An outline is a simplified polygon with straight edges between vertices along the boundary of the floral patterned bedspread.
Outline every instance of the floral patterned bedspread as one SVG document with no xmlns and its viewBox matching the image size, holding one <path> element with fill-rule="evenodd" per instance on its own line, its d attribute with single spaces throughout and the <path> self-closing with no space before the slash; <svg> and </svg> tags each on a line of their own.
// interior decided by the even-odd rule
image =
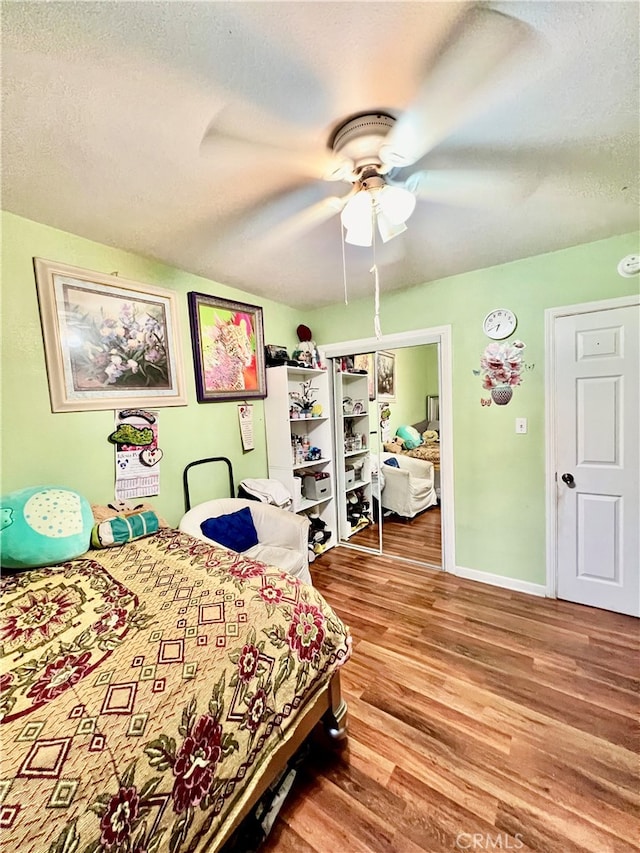
<svg viewBox="0 0 640 853">
<path fill-rule="evenodd" d="M 411 450 L 398 449 L 398 445 L 390 443 L 384 445 L 384 449 L 389 452 L 397 453 L 431 462 L 437 467 L 440 463 L 440 445 L 437 443 L 425 443 Z"/>
<path fill-rule="evenodd" d="M 0 699 L 1 727 L 0 823 L 5 849 L 29 853 L 153 853 L 204 850 L 225 821 L 232 820 L 270 755 L 293 728 L 297 709 L 323 687 L 350 653 L 350 633 L 314 589 L 275 569 L 168 529 L 154 536 L 113 549 L 94 551 L 61 566 L 28 571 L 2 578 L 3 608 L 0 623 Z"/>
</svg>

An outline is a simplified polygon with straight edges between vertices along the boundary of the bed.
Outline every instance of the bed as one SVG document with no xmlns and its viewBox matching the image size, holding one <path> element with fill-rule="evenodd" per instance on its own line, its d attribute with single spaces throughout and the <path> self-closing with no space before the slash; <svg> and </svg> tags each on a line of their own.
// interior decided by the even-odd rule
<svg viewBox="0 0 640 853">
<path fill-rule="evenodd" d="M 281 571 L 169 528 L 117 548 L 94 550 L 61 565 L 7 574 L 2 578 L 3 609 L 0 624 L 2 773 L 0 779 L 0 824 L 6 849 L 30 853 L 196 853 L 219 850 L 321 717 L 335 737 L 344 736 L 346 707 L 340 696 L 339 669 L 350 655 L 350 634 L 317 591 Z"/>
<path fill-rule="evenodd" d="M 420 459 L 423 461 L 431 462 L 435 468 L 439 468 L 440 462 L 440 445 L 436 442 L 423 444 L 414 449 L 408 450 L 402 448 L 394 442 L 384 443 L 384 450 L 388 452 L 412 458 Z"/>
</svg>

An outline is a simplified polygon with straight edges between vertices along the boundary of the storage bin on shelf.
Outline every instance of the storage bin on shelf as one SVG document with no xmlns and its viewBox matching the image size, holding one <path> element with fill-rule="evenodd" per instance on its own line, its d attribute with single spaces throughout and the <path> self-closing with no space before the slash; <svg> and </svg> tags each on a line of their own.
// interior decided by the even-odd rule
<svg viewBox="0 0 640 853">
<path fill-rule="evenodd" d="M 303 493 L 307 500 L 322 500 L 331 496 L 331 478 L 329 472 L 321 472 L 319 471 L 306 473 L 303 479 Z"/>
</svg>

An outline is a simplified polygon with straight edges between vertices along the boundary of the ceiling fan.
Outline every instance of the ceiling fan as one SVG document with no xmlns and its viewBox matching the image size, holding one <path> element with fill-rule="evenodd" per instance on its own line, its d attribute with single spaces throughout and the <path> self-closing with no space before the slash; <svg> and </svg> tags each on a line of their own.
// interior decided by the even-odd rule
<svg viewBox="0 0 640 853">
<path fill-rule="evenodd" d="M 329 144 L 336 158 L 335 164 L 327 179 L 341 179 L 353 183 L 353 190 L 333 205 L 337 209 L 341 209 L 341 219 L 346 231 L 345 241 L 353 245 L 368 246 L 372 245 L 374 222 L 377 226 L 382 240 L 386 242 L 406 230 L 405 223 L 415 208 L 416 197 L 409 189 L 389 183 L 385 177 L 392 169 L 391 162 L 387 162 L 388 156 L 393 161 L 394 154 L 385 145 L 385 139 L 395 124 L 395 117 L 386 113 L 366 113 L 352 118 L 339 125 L 333 134 Z"/>
<path fill-rule="evenodd" d="M 476 3 L 456 3 L 451 26 L 413 100 L 405 110 L 370 109 L 348 115 L 332 125 L 323 152 L 313 151 L 307 156 L 299 151 L 263 143 L 252 143 L 241 136 L 224 130 L 214 121 L 203 138 L 203 148 L 213 150 L 219 141 L 259 145 L 262 153 L 268 152 L 290 162 L 292 170 L 301 168 L 314 181 L 343 181 L 352 185 L 345 195 L 331 195 L 291 216 L 271 230 L 266 241 L 273 246 L 295 238 L 339 214 L 345 231 L 345 242 L 360 246 L 372 246 L 376 227 L 384 243 L 407 230 L 406 223 L 416 206 L 416 201 L 451 197 L 454 203 L 476 203 L 502 196 L 509 198 L 519 191 L 510 174 L 493 172 L 479 175 L 470 170 L 453 172 L 448 170 L 445 178 L 425 168 L 419 168 L 419 162 L 457 127 L 508 87 L 507 74 L 534 44 L 534 31 L 524 22 Z M 494 90 L 499 75 L 502 91 Z"/>
</svg>

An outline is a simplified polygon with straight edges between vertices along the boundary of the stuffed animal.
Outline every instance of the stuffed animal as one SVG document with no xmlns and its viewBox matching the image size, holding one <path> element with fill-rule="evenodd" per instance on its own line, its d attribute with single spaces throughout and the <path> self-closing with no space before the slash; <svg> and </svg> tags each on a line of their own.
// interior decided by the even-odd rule
<svg viewBox="0 0 640 853">
<path fill-rule="evenodd" d="M 95 523 L 99 523 L 113 518 L 117 516 L 125 517 L 144 512 L 155 512 L 155 508 L 149 503 L 142 500 L 121 501 L 115 500 L 106 505 L 91 504 L 91 508 Z M 159 527 L 169 527 L 168 522 L 158 515 Z"/>
<path fill-rule="evenodd" d="M 315 368 L 320 367 L 320 362 L 319 353 L 316 345 L 312 338 L 312 333 L 308 326 L 303 325 L 299 325 L 296 331 L 299 339 L 299 343 L 296 347 L 293 353 L 293 359 L 303 363 L 305 366 Z"/>
<path fill-rule="evenodd" d="M 326 544 L 331 537 L 331 532 L 326 530 L 326 523 L 318 516 L 309 515 L 310 524 L 308 540 L 309 544 L 309 562 L 313 562 L 318 555 L 324 552 Z"/>
<path fill-rule="evenodd" d="M 410 450 L 415 449 L 423 443 L 423 439 L 419 432 L 414 427 L 407 425 L 399 427 L 396 431 L 396 436 L 403 440 L 405 449 Z"/>
<path fill-rule="evenodd" d="M 26 488 L 3 495 L 0 501 L 2 511 L 0 536 L 1 564 L 3 568 L 20 570 L 61 563 L 79 556 L 89 550 L 93 519 L 89 502 L 75 490 L 62 486 L 46 485 Z"/>
<path fill-rule="evenodd" d="M 365 494 L 362 490 L 356 490 L 349 493 L 347 500 L 347 518 L 352 528 L 358 527 L 370 522 L 369 511 L 370 504 Z"/>
</svg>

